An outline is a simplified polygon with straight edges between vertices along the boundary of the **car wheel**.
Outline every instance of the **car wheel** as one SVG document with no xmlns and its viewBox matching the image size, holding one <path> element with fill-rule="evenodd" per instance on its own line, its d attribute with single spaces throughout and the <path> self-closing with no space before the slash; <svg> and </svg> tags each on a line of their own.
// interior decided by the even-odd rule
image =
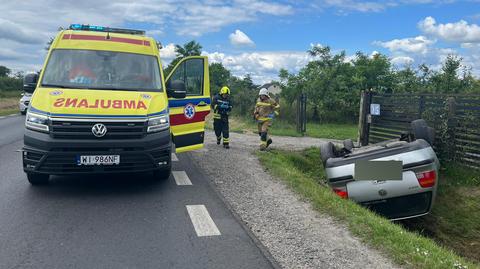
<svg viewBox="0 0 480 269">
<path fill-rule="evenodd" d="M 354 147 L 354 145 L 352 139 L 347 139 L 343 141 L 343 145 L 346 150 L 350 152 L 351 152 Z"/>
<path fill-rule="evenodd" d="M 49 175 L 47 174 L 41 174 L 31 173 L 27 173 L 27 178 L 30 184 L 36 186 L 41 185 L 45 185 L 49 183 Z"/>
<path fill-rule="evenodd" d="M 328 143 L 323 143 L 320 147 L 320 151 L 321 157 L 320 155 L 324 167 L 328 159 L 334 157 L 334 146 L 332 142 L 326 142 Z"/>
<path fill-rule="evenodd" d="M 411 126 L 412 132 L 416 140 L 417 139 L 422 139 L 426 141 L 431 145 L 433 145 L 434 134 L 434 130 L 427 125 L 426 121 L 422 119 L 418 119 L 411 122 Z M 430 129 L 433 130 L 433 131 L 430 131 Z"/>
<path fill-rule="evenodd" d="M 170 167 L 166 169 L 158 170 L 154 171 L 153 174 L 154 179 L 157 180 L 161 181 L 162 180 L 166 180 L 170 177 L 171 173 L 171 167 Z"/>
<path fill-rule="evenodd" d="M 20 112 L 22 116 L 23 115 L 26 115 L 27 111 L 25 110 Z"/>
</svg>

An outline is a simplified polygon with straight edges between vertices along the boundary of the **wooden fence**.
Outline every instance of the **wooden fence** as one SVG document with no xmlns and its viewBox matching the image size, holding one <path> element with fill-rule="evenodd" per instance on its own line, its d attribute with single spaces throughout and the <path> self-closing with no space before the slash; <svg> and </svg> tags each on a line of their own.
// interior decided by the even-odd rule
<svg viewBox="0 0 480 269">
<path fill-rule="evenodd" d="M 480 169 L 480 95 L 419 94 L 379 94 L 371 92 L 363 92 L 360 120 L 366 123 L 360 126 L 364 129 L 360 131 L 360 139 L 362 144 L 374 143 L 396 138 L 401 134 L 410 131 L 410 121 L 422 118 L 426 120 L 428 124 L 436 129 L 436 138 L 434 148 L 441 159 L 456 162 Z"/>
</svg>

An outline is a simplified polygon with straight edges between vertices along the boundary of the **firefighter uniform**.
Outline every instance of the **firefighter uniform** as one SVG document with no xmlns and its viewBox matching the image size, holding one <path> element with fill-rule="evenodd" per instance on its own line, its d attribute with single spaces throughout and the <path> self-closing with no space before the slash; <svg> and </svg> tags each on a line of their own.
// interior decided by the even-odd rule
<svg viewBox="0 0 480 269">
<path fill-rule="evenodd" d="M 278 110 L 280 106 L 276 101 L 269 97 L 267 89 L 262 88 L 259 94 L 260 96 L 257 101 L 255 108 L 254 115 L 258 125 L 258 133 L 261 139 L 260 150 L 264 150 L 272 143 L 272 139 L 268 137 L 268 128 L 272 125 L 272 121 L 275 116 L 279 114 Z"/>
<path fill-rule="evenodd" d="M 219 145 L 221 141 L 223 135 L 223 146 L 228 149 L 229 147 L 229 123 L 228 118 L 230 113 L 232 109 L 232 103 L 230 99 L 230 89 L 226 86 L 221 88 L 220 93 L 214 96 L 212 101 L 214 124 L 213 122 L 215 134 L 217 139 L 217 144 Z"/>
</svg>

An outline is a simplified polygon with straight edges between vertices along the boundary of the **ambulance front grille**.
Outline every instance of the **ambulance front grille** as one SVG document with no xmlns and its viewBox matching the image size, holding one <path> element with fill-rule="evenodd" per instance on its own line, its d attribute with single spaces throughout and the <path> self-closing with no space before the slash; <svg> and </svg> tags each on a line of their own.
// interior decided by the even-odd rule
<svg viewBox="0 0 480 269">
<path fill-rule="evenodd" d="M 92 122 L 68 121 L 52 121 L 50 126 L 51 130 L 51 134 L 53 138 L 64 139 L 131 139 L 142 138 L 146 133 L 146 122 Z M 101 123 L 105 125 L 107 129 L 106 134 L 100 138 L 96 137 L 92 132 L 92 126 L 98 123 Z"/>
</svg>

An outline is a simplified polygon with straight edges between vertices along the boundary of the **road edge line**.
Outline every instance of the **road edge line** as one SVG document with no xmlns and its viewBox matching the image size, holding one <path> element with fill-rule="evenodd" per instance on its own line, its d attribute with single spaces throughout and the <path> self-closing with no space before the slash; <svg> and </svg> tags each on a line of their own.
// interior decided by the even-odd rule
<svg viewBox="0 0 480 269">
<path fill-rule="evenodd" d="M 216 187 L 212 180 L 208 177 L 205 174 L 195 162 L 193 162 L 192 157 L 190 152 L 188 152 L 184 155 L 191 164 L 191 165 L 198 169 L 199 173 L 204 178 L 208 178 L 207 182 L 207 183 L 216 194 L 220 200 L 224 203 L 225 206 L 232 215 L 233 217 L 246 233 L 268 262 L 274 269 L 283 269 L 278 262 L 273 256 L 265 245 L 257 238 L 246 224 L 235 211 L 231 205 L 226 199 L 223 195 Z"/>
</svg>

